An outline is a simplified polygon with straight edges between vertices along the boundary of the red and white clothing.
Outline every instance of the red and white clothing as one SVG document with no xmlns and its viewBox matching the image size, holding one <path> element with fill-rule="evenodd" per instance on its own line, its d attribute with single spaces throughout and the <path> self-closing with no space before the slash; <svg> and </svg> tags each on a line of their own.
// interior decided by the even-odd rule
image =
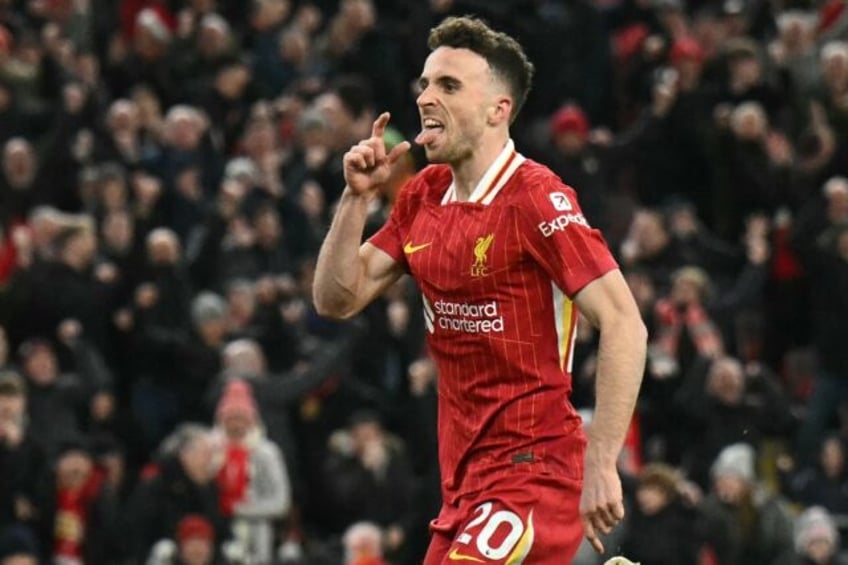
<svg viewBox="0 0 848 565">
<path fill-rule="evenodd" d="M 588 225 L 578 205 L 575 192 L 547 168 L 518 154 L 510 140 L 465 203 L 457 201 L 450 168 L 444 165 L 429 166 L 404 185 L 388 221 L 369 241 L 401 264 L 417 281 L 422 293 L 429 348 L 439 370 L 439 449 L 444 507 L 432 525 L 434 532 L 442 536 L 460 533 L 459 527 L 474 521 L 473 516 L 457 517 L 455 510 L 471 499 L 486 501 L 486 491 L 504 486 L 504 478 L 516 474 L 556 478 L 569 484 L 577 529 L 581 528 L 576 513 L 585 439 L 580 418 L 568 400 L 571 389 L 571 363 L 577 314 L 572 299 L 584 286 L 617 266 L 599 232 Z M 526 533 L 530 506 L 519 516 Z M 428 557 L 427 563 L 442 562 Z"/>
</svg>

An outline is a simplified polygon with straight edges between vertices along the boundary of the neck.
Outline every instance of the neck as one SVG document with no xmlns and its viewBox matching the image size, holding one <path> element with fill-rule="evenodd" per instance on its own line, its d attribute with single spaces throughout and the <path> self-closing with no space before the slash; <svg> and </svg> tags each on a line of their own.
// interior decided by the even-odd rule
<svg viewBox="0 0 848 565">
<path fill-rule="evenodd" d="M 456 190 L 456 195 L 460 201 L 467 201 L 482 177 L 504 148 L 509 139 L 508 131 L 505 130 L 494 135 L 481 138 L 479 147 L 466 159 L 458 163 L 451 164 Z"/>
</svg>

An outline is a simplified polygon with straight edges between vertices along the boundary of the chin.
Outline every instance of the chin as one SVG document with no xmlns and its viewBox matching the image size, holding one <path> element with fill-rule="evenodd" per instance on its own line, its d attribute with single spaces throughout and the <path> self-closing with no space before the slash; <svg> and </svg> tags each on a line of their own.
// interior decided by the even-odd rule
<svg viewBox="0 0 848 565">
<path fill-rule="evenodd" d="M 443 153 L 437 150 L 429 149 L 425 145 L 425 155 L 428 161 L 433 164 L 443 164 L 448 162 Z"/>
</svg>

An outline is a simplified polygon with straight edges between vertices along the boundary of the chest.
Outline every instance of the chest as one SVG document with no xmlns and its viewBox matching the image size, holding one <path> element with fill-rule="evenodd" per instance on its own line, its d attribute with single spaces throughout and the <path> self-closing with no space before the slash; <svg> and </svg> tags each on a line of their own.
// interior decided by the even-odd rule
<svg viewBox="0 0 848 565">
<path fill-rule="evenodd" d="M 525 258 L 515 215 L 509 208 L 461 203 L 423 207 L 418 211 L 405 240 L 404 251 L 412 273 L 419 282 L 435 290 L 454 293 L 466 290 L 474 293 L 506 284 L 519 267 L 525 263 Z"/>
</svg>

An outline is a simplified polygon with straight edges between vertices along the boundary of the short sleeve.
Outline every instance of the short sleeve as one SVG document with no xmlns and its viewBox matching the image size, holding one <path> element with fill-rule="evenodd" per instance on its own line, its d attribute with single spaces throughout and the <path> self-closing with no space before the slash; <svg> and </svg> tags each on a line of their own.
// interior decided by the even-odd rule
<svg viewBox="0 0 848 565">
<path fill-rule="evenodd" d="M 532 183 L 519 208 L 520 220 L 523 224 L 524 243 L 532 256 L 552 279 L 569 297 L 573 297 L 585 286 L 618 266 L 600 232 L 589 225 L 580 208 L 575 191 L 551 175 Z"/>
<path fill-rule="evenodd" d="M 403 249 L 404 242 L 415 213 L 419 199 L 417 195 L 418 183 L 415 176 L 403 185 L 398 194 L 397 199 L 386 222 L 374 235 L 369 238 L 368 242 L 382 250 L 403 267 L 405 271 L 410 272 Z"/>
</svg>

